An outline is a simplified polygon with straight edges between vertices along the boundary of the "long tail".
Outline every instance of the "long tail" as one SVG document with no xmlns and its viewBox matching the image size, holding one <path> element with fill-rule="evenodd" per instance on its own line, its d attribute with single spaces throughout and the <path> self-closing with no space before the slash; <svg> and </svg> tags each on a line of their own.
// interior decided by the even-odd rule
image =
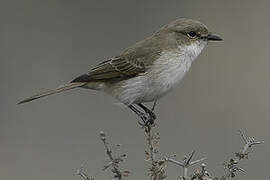
<svg viewBox="0 0 270 180">
<path fill-rule="evenodd" d="M 48 96 L 54 94 L 58 93 L 72 89 L 79 87 L 81 87 L 86 84 L 83 82 L 73 82 L 71 83 L 67 83 L 69 84 L 62 85 L 55 89 L 51 90 L 41 93 L 35 95 L 25 99 L 19 102 L 18 104 L 20 104 L 32 101 L 36 99 L 37 99 Z"/>
</svg>

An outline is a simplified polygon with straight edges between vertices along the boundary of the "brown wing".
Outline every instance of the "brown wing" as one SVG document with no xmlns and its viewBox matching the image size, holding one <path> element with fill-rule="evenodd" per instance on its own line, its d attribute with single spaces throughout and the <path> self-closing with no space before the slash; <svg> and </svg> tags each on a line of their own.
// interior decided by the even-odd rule
<svg viewBox="0 0 270 180">
<path fill-rule="evenodd" d="M 72 82 L 83 82 L 96 81 L 109 80 L 113 80 L 126 79 L 137 75 L 137 74 L 145 72 L 146 68 L 143 62 L 142 61 L 134 60 L 127 60 L 123 58 L 117 57 L 107 60 L 102 62 L 92 69 L 91 69 L 89 73 L 80 76 L 73 80 Z"/>
<path fill-rule="evenodd" d="M 88 74 L 94 79 L 108 79 L 128 76 L 133 76 L 143 72 L 145 71 L 145 66 L 143 62 L 135 60 L 127 60 L 123 58 L 116 57 L 109 60 L 105 61 L 101 63 L 90 71 Z"/>
<path fill-rule="evenodd" d="M 88 73 L 78 77 L 71 82 L 80 82 L 101 81 L 119 80 L 126 79 L 136 76 L 137 74 L 145 72 L 153 63 L 158 56 L 160 56 L 161 50 L 161 45 L 162 45 L 160 39 L 150 36 L 152 37 L 147 38 L 122 52 L 120 56 L 115 57 L 105 61 L 99 64 Z"/>
</svg>

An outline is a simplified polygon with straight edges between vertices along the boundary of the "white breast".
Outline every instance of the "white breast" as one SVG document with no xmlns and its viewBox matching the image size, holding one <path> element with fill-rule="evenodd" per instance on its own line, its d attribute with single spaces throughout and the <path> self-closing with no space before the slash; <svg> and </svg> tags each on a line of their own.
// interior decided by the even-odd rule
<svg viewBox="0 0 270 180">
<path fill-rule="evenodd" d="M 109 93 L 122 102 L 126 104 L 138 103 L 147 102 L 153 101 L 163 96 L 172 90 L 178 84 L 188 71 L 190 68 L 193 60 L 199 55 L 206 44 L 206 43 L 194 43 L 188 46 L 182 47 L 179 46 L 179 50 L 169 51 L 163 52 L 159 58 L 155 62 L 149 70 L 140 76 L 135 77 L 125 81 L 118 85 L 110 88 Z"/>
</svg>

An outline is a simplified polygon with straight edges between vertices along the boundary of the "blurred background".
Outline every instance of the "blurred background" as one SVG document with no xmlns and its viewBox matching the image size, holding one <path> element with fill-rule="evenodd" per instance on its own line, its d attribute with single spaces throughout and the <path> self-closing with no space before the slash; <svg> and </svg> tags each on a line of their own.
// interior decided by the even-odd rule
<svg viewBox="0 0 270 180">
<path fill-rule="evenodd" d="M 50 179 L 69 180 L 79 179 L 73 175 L 76 169 L 84 162 L 88 173 L 98 179 L 110 179 L 110 172 L 101 172 L 103 165 L 107 162 L 102 143 L 99 138 L 99 131 L 106 131 L 111 142 L 123 144 L 119 151 L 128 154 L 127 163 L 122 165 L 131 172 L 129 179 L 147 179 L 148 164 L 144 160 L 145 141 L 143 131 L 137 124 L 138 118 L 131 112 L 116 105 L 114 99 L 101 92 L 79 89 L 53 96 L 20 106 L 16 104 L 19 100 L 41 91 L 56 87 L 86 72 L 96 64 L 109 57 L 117 55 L 125 48 L 150 35 L 163 25 L 180 17 L 194 18 L 206 24 L 211 31 L 221 35 L 225 41 L 221 43 L 210 43 L 195 62 L 189 73 L 179 87 L 158 102 L 156 112 L 158 116 L 158 130 L 161 136 L 160 150 L 165 155 L 177 153 L 179 159 L 193 150 L 197 151 L 196 157 L 206 156 L 209 171 L 219 175 L 223 173 L 222 163 L 230 158 L 242 145 L 236 130 L 242 129 L 252 136 L 265 140 L 265 144 L 256 148 L 248 160 L 243 162 L 242 166 L 248 173 L 239 175 L 238 179 L 252 180 L 257 179 L 267 179 L 269 173 L 270 107 L 270 72 L 269 47 L 270 17 L 269 0 L 221 1 L 205 0 L 201 1 L 177 0 L 166 1 L 158 0 L 139 1 L 121 0 L 110 1 L 78 0 L 0 0 L 0 81 L 0 178 L 7 180 L 46 180 Z M 169 179 L 176 179 L 180 173 L 176 166 L 169 166 L 168 171 Z"/>
</svg>

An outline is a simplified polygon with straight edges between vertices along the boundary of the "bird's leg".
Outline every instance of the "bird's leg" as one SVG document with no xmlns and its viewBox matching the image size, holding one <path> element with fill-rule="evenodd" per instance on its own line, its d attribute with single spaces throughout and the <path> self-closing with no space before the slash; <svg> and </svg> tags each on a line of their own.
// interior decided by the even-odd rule
<svg viewBox="0 0 270 180">
<path fill-rule="evenodd" d="M 141 103 L 139 103 L 138 106 L 142 108 L 145 112 L 146 113 L 149 115 L 148 122 L 145 123 L 149 124 L 148 123 L 152 125 L 153 124 L 155 119 L 156 119 L 156 115 L 154 114 L 153 110 L 151 110 L 147 107 Z M 155 101 L 154 105 L 154 107 L 156 103 Z"/>
<path fill-rule="evenodd" d="M 153 113 L 157 104 L 157 100 L 155 100 L 151 109 L 151 110 Z"/>
<path fill-rule="evenodd" d="M 138 123 L 142 126 L 147 126 L 152 125 L 154 121 L 153 119 L 153 115 L 151 115 L 148 111 L 147 113 L 145 109 L 144 111 L 146 112 L 142 112 L 139 110 L 133 105 L 129 105 L 128 107 L 140 117 L 143 122 L 142 123 L 140 122 Z"/>
<path fill-rule="evenodd" d="M 144 124 L 146 124 L 148 117 L 147 118 L 146 113 L 144 113 L 139 110 L 133 105 L 129 105 L 128 107 L 139 116 L 142 120 Z"/>
</svg>

